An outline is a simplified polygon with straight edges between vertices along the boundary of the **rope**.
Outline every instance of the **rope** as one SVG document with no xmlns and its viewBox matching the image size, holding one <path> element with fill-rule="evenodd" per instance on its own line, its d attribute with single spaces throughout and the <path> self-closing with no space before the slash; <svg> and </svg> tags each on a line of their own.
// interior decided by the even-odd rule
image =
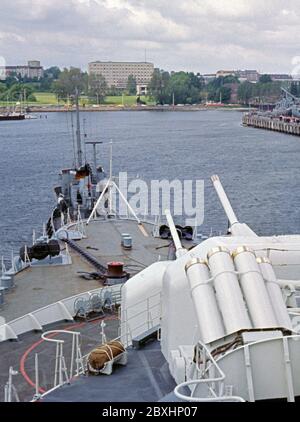
<svg viewBox="0 0 300 422">
<path fill-rule="evenodd" d="M 90 372 L 99 373 L 105 366 L 109 361 L 113 361 L 115 357 L 116 357 L 120 355 L 122 353 L 126 351 L 123 345 L 120 341 L 114 340 L 110 343 L 115 343 L 113 344 L 109 344 L 107 343 L 93 350 L 89 354 L 87 359 L 88 361 L 88 367 Z M 95 362 L 97 365 L 97 357 L 98 357 L 105 354 L 108 359 L 108 361 L 104 362 L 102 362 L 103 366 L 101 368 L 97 369 L 93 367 L 90 361 L 91 355 L 94 355 L 93 358 L 96 362 Z M 117 352 L 121 352 L 116 354 L 114 357 L 114 351 Z"/>
</svg>

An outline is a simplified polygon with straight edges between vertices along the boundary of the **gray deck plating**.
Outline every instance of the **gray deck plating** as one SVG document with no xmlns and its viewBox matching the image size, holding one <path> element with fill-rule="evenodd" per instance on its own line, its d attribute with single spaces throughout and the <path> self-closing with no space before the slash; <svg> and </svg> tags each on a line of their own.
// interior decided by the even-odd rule
<svg viewBox="0 0 300 422">
<path fill-rule="evenodd" d="M 35 393 L 35 388 L 27 381 L 30 380 L 34 385 L 35 381 L 35 368 L 34 364 L 35 358 L 35 353 L 38 353 L 39 361 L 39 371 L 40 387 L 46 391 L 53 387 L 55 363 L 55 345 L 41 340 L 41 333 L 31 332 L 21 336 L 18 341 L 11 341 L 0 343 L 0 402 L 4 402 L 4 386 L 8 378 L 9 365 L 20 373 L 12 379 L 19 395 L 21 401 L 30 401 L 33 397 Z M 64 322 L 46 327 L 47 330 L 62 330 L 67 329 L 73 331 L 77 331 L 81 333 L 81 347 L 83 355 L 87 354 L 96 346 L 101 344 L 100 334 L 101 328 L 100 326 L 102 319 L 96 320 L 98 321 L 77 323 Z M 106 320 L 105 332 L 108 339 L 116 338 L 118 334 L 119 320 Z M 64 352 L 67 366 L 70 367 L 71 341 L 70 336 L 66 336 L 60 335 L 55 338 L 65 339 Z M 114 315 L 107 315 L 108 319 Z"/>
<path fill-rule="evenodd" d="M 96 280 L 85 280 L 79 276 L 78 271 L 92 272 L 96 270 L 75 252 L 71 251 L 72 265 L 54 266 L 43 266 L 27 268 L 15 277 L 16 288 L 6 296 L 6 303 L 0 310 L 0 315 L 8 321 L 60 300 L 83 292 L 101 287 L 101 283 Z M 144 236 L 135 220 L 94 220 L 86 228 L 87 238 L 79 241 L 80 246 L 94 256 L 104 265 L 109 261 L 117 260 L 124 262 L 126 271 L 133 275 L 159 259 L 163 260 L 167 259 L 169 241 L 151 237 L 153 226 L 145 222 L 144 226 L 149 236 Z M 121 233 L 130 233 L 133 240 L 133 249 L 126 252 L 121 246 Z"/>
<path fill-rule="evenodd" d="M 128 350 L 128 364 L 125 366 L 115 366 L 113 374 L 109 376 L 105 375 L 95 376 L 82 376 L 77 379 L 70 385 L 66 385 L 60 388 L 46 396 L 43 401 L 50 402 L 155 402 L 167 395 L 174 389 L 176 385 L 170 374 L 167 363 L 160 350 L 160 345 L 158 341 L 154 341 L 142 348 L 137 350 L 130 348 Z"/>
<path fill-rule="evenodd" d="M 129 353 L 129 361 L 127 367 L 117 367 L 112 376 L 82 377 L 70 386 L 64 387 L 47 397 L 46 401 L 157 401 L 172 391 L 175 385 L 159 347 L 159 343 L 153 343 L 138 351 L 131 349 Z M 16 288 L 6 296 L 6 303 L 0 310 L 0 314 L 8 321 L 70 296 L 101 287 L 101 283 L 96 280 L 85 280 L 79 276 L 78 271 L 94 272 L 94 268 L 75 252 L 71 251 L 72 265 L 54 266 L 34 266 L 26 269 L 15 276 Z M 145 237 L 135 220 L 98 220 L 85 227 L 87 237 L 79 242 L 80 246 L 94 256 L 104 265 L 110 261 L 116 260 L 124 262 L 125 268 L 132 276 L 156 261 L 167 260 L 169 240 L 154 238 L 151 234 L 154 225 L 144 222 L 144 227 L 149 235 Z M 34 354 L 39 352 L 40 372 L 40 386 L 47 390 L 51 388 L 53 382 L 54 352 L 53 345 L 40 341 L 40 333 L 28 333 L 15 342 L 0 343 L 0 401 L 3 401 L 3 388 L 8 376 L 9 366 L 13 366 L 15 370 L 22 369 L 22 358 L 25 368 L 13 379 L 22 401 L 32 400 L 34 389 L 25 379 L 26 375 L 34 382 Z M 66 322 L 62 322 L 48 329 L 73 329 L 81 332 L 84 354 L 100 343 L 100 323 L 84 323 L 79 327 Z M 133 250 L 125 251 L 121 246 L 121 233 L 129 233 L 133 240 Z M 108 321 L 106 332 L 109 339 L 117 337 L 118 321 Z M 191 247 L 194 242 L 187 242 L 187 247 Z M 24 354 L 28 353 L 24 360 Z"/>
</svg>

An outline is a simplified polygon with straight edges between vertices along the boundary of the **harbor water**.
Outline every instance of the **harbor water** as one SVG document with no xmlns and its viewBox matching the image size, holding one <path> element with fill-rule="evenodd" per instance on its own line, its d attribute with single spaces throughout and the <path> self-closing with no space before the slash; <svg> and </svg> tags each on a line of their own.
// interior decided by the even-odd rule
<svg viewBox="0 0 300 422">
<path fill-rule="evenodd" d="M 126 170 L 131 177 L 138 175 L 145 181 L 167 179 L 203 179 L 205 183 L 205 210 L 204 223 L 199 230 L 207 235 L 226 231 L 227 221 L 209 178 L 213 174 L 218 174 L 240 220 L 247 223 L 260 235 L 300 233 L 300 174 L 299 170 L 300 148 L 299 138 L 285 134 L 241 127 L 242 113 L 230 111 L 165 112 L 121 112 L 81 113 L 82 127 L 88 141 L 103 141 L 98 150 L 98 160 L 107 170 L 109 165 L 109 151 L 108 142 L 113 141 L 114 149 L 114 175 Z M 0 178 L 1 182 L 0 207 L 0 255 L 8 259 L 12 249 L 17 253 L 20 246 L 31 241 L 32 229 L 41 230 L 42 224 L 46 222 L 55 203 L 53 187 L 58 181 L 58 173 L 61 168 L 71 166 L 74 159 L 71 131 L 72 119 L 70 113 L 50 113 L 35 120 L 0 123 Z M 85 153 L 91 157 L 89 150 Z"/>
</svg>

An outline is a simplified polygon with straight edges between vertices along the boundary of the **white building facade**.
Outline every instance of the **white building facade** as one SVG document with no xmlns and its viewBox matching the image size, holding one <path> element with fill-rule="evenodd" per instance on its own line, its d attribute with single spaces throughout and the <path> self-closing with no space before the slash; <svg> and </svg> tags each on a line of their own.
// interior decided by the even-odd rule
<svg viewBox="0 0 300 422">
<path fill-rule="evenodd" d="M 111 87 L 113 86 L 119 89 L 126 89 L 129 75 L 132 75 L 136 80 L 138 86 L 142 86 L 147 87 L 152 77 L 154 70 L 154 64 L 147 62 L 107 62 L 98 61 L 89 63 L 89 74 L 102 75 L 105 79 L 108 86 Z"/>
<path fill-rule="evenodd" d="M 40 61 L 34 60 L 30 61 L 28 61 L 27 65 L 23 65 L 5 66 L 3 70 L 4 70 L 5 74 L 6 77 L 14 74 L 22 78 L 26 77 L 30 79 L 35 79 L 33 78 L 41 79 L 44 75 L 44 70 L 40 63 Z"/>
</svg>

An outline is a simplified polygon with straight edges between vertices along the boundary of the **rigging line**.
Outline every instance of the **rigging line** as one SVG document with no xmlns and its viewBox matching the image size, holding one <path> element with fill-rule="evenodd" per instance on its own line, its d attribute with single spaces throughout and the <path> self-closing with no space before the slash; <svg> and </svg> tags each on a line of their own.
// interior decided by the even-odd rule
<svg viewBox="0 0 300 422">
<path fill-rule="evenodd" d="M 74 168 L 76 168 L 76 159 L 75 142 L 74 126 L 73 111 L 71 111 L 71 134 L 73 147 L 74 161 Z"/>
<path fill-rule="evenodd" d="M 86 118 L 83 118 L 83 135 L 84 151 L 85 163 L 87 163 L 87 159 L 86 142 L 87 135 L 86 126 Z"/>
<path fill-rule="evenodd" d="M 68 136 L 72 136 L 70 126 L 68 112 L 66 112 L 65 115 L 67 127 L 67 132 Z M 66 162 L 65 164 L 67 164 Z"/>
</svg>

